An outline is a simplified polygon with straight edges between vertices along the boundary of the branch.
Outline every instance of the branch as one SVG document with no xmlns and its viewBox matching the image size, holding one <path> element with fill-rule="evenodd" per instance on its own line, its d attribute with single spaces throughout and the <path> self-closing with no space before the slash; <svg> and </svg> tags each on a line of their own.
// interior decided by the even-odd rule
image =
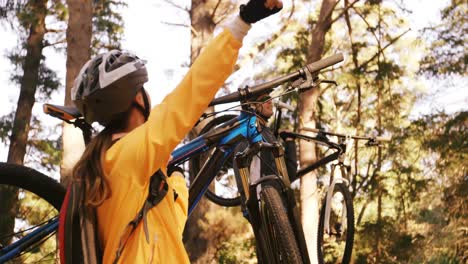
<svg viewBox="0 0 468 264">
<path fill-rule="evenodd" d="M 214 19 L 216 12 L 222 1 L 223 0 L 218 0 L 218 1 L 215 7 L 212 12 L 211 16 L 211 20 L 214 21 Z"/>
<path fill-rule="evenodd" d="M 362 69 L 364 68 L 380 54 L 383 53 L 384 50 L 393 44 L 397 41 L 404 35 L 410 31 L 412 29 L 408 28 L 405 32 L 402 33 L 398 36 L 394 38 L 373 56 L 368 60 L 362 64 L 360 65 L 360 69 Z"/>
<path fill-rule="evenodd" d="M 353 9 L 360 18 L 361 16 L 361 18 L 365 23 L 372 33 L 375 38 L 377 42 L 378 43 L 379 43 L 379 39 L 377 35 L 376 35 L 374 30 L 373 29 L 373 28 L 366 19 L 357 9 L 353 8 Z"/>
<path fill-rule="evenodd" d="M 46 42 L 44 46 L 45 47 L 49 47 L 57 45 L 57 44 L 66 43 L 66 39 L 62 39 L 62 40 L 57 41 L 53 43 L 50 43 Z"/>
<path fill-rule="evenodd" d="M 339 1 L 340 0 L 337 0 L 330 9 L 329 11 L 328 9 L 328 11 L 324 17 L 327 18 L 330 16 L 331 18 L 331 15 L 337 5 L 338 5 Z M 334 21 L 333 21 L 329 24 L 332 25 Z"/>
<path fill-rule="evenodd" d="M 179 23 L 166 22 L 162 21 L 161 23 L 166 25 L 173 26 L 185 27 L 189 27 L 189 26 L 185 24 Z"/>
<path fill-rule="evenodd" d="M 169 0 L 162 0 L 165 2 L 169 4 L 174 7 L 186 12 L 190 12 L 188 11 L 190 10 L 182 6 L 178 5 L 173 2 Z"/>
<path fill-rule="evenodd" d="M 355 69 L 359 68 L 358 60 L 357 59 L 358 51 L 356 48 L 356 46 L 353 40 L 352 29 L 352 28 L 349 15 L 348 10 L 345 10 L 344 12 L 346 24 L 347 24 L 349 37 L 350 39 L 352 53 L 352 57 Z M 347 0 L 345 0 L 345 3 L 347 3 Z M 353 5 L 348 5 L 351 6 Z M 357 2 L 356 0 L 355 2 Z"/>
<path fill-rule="evenodd" d="M 218 19 L 219 18 L 216 22 L 214 18 L 213 16 L 212 20 L 216 26 L 217 25 L 219 24 L 224 20 L 230 15 L 231 7 L 232 9 L 232 4 L 231 4 L 222 10 L 225 10 L 220 14 L 217 15 Z"/>
<path fill-rule="evenodd" d="M 364 177 L 361 176 L 362 180 L 359 185 L 358 187 L 357 185 L 355 192 L 357 193 L 363 186 L 364 188 L 364 185 L 369 178 L 370 174 L 371 163 L 373 159 L 369 159 L 368 165 L 367 168 L 366 176 Z"/>
<path fill-rule="evenodd" d="M 55 33 L 64 32 L 64 30 L 58 29 L 51 29 L 47 28 L 46 31 L 46 33 Z"/>
<path fill-rule="evenodd" d="M 343 11 L 335 18 L 332 20 L 331 24 L 333 24 L 335 22 L 341 17 L 348 11 L 348 9 L 352 8 L 359 0 L 356 0 L 350 4 L 349 5 L 344 7 Z"/>
</svg>

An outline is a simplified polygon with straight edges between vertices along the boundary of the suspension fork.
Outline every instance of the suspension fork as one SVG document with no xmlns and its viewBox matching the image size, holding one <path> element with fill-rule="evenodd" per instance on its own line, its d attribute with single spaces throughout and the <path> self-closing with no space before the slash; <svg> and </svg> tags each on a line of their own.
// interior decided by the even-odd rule
<svg viewBox="0 0 468 264">
<path fill-rule="evenodd" d="M 287 208 L 288 216 L 292 225 L 295 235 L 297 241 L 299 246 L 304 263 L 310 263 L 306 242 L 301 221 L 299 209 L 297 205 L 294 193 L 290 186 L 291 185 L 285 161 L 285 151 L 283 147 L 279 144 L 275 142 L 275 146 L 272 150 L 275 161 L 275 165 L 281 176 L 284 184 L 282 190 L 283 195 L 282 196 L 286 198 L 285 200 Z"/>
<path fill-rule="evenodd" d="M 248 218 L 252 225 L 256 237 L 260 238 L 259 230 L 262 224 L 260 213 L 259 202 L 257 198 L 257 186 L 265 182 L 279 182 L 280 193 L 287 208 L 288 217 L 294 231 L 296 239 L 298 243 L 304 263 L 310 263 L 302 225 L 300 219 L 299 210 L 296 203 L 294 192 L 290 187 L 290 181 L 284 157 L 285 152 L 283 147 L 278 143 L 257 142 L 243 152 L 236 155 L 234 159 L 239 169 L 239 173 L 240 179 L 238 180 L 242 185 L 241 196 L 245 198 L 243 205 L 247 210 L 248 214 Z M 274 157 L 276 167 L 279 173 L 279 177 L 273 176 L 266 176 L 261 178 L 255 182 L 251 183 L 250 178 L 249 163 L 252 157 L 258 153 L 261 149 L 267 149 L 271 150 Z M 265 247 L 269 245 L 269 241 L 262 241 Z"/>
<path fill-rule="evenodd" d="M 326 233 L 330 233 L 330 229 L 329 222 L 331 210 L 331 202 L 333 195 L 333 191 L 337 183 L 344 183 L 347 188 L 349 185 L 349 181 L 348 177 L 350 169 L 350 167 L 345 165 L 342 161 L 344 160 L 341 157 L 344 155 L 341 155 L 338 164 L 333 164 L 331 167 L 331 172 L 329 185 L 326 196 L 325 211 L 324 228 Z M 346 217 L 347 217 L 345 209 L 343 208 L 341 218 L 341 224 L 344 228 L 346 225 Z M 341 177 L 334 179 L 334 173 L 336 166 L 340 166 Z M 343 198 L 342 207 L 346 209 L 346 202 Z"/>
<path fill-rule="evenodd" d="M 234 162 L 237 166 L 239 173 L 238 177 L 236 174 L 236 179 L 242 202 L 241 206 L 245 218 L 249 221 L 252 226 L 257 244 L 257 253 L 262 262 L 268 261 L 272 256 L 268 253 L 270 252 L 268 240 L 261 235 L 262 221 L 260 214 L 260 206 L 256 191 L 257 187 L 257 184 L 251 186 L 250 179 L 250 159 L 261 149 L 263 142 L 257 142 L 250 146 L 242 152 L 235 155 Z"/>
</svg>

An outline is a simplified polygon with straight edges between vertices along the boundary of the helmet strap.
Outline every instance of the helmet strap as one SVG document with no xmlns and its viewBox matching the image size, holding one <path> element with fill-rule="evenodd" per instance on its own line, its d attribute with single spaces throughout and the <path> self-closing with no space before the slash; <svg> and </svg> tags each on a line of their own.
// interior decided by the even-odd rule
<svg viewBox="0 0 468 264">
<path fill-rule="evenodd" d="M 145 119 L 145 121 L 147 121 L 150 113 L 150 108 L 149 99 L 146 93 L 144 88 L 142 87 L 140 91 L 142 92 L 143 101 L 144 103 L 144 107 L 134 101 L 132 104 L 134 106 L 142 113 Z"/>
</svg>

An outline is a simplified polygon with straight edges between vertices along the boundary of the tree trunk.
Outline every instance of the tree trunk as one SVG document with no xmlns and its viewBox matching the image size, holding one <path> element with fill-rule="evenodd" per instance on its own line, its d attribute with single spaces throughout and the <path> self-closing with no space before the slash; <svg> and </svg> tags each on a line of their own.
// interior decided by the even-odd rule
<svg viewBox="0 0 468 264">
<path fill-rule="evenodd" d="M 316 173 L 312 172 L 301 178 L 301 185 L 300 189 L 301 193 L 301 216 L 306 240 L 308 248 L 308 253 L 312 263 L 317 263 L 317 254 L 316 250 L 317 246 L 317 237 L 319 196 L 318 195 L 316 181 Z M 331 17 L 337 0 L 323 0 L 322 3 L 318 20 L 312 31 L 312 42 L 309 48 L 307 62 L 310 63 L 318 60 L 321 58 L 324 48 L 326 34 L 331 27 L 332 21 Z M 319 92 L 316 88 L 300 95 L 301 104 L 299 109 L 302 127 L 315 127 L 315 108 L 317 103 Z M 301 166 L 306 166 L 312 163 L 316 160 L 316 156 L 313 144 L 302 141 L 300 143 L 300 162 Z"/>
<path fill-rule="evenodd" d="M 66 81 L 65 102 L 65 106 L 72 106 L 71 95 L 71 89 L 73 86 L 74 80 L 82 67 L 90 57 L 91 53 L 92 19 L 92 0 L 67 0 L 69 15 L 68 26 L 66 35 L 67 41 Z M 66 185 L 71 175 L 72 169 L 74 165 L 80 157 L 84 149 L 84 143 L 81 130 L 69 124 L 63 123 L 63 155 L 61 167 L 61 182 Z"/>
<path fill-rule="evenodd" d="M 33 8 L 30 14 L 35 16 L 31 20 L 31 24 L 29 30 L 29 35 L 26 42 L 26 55 L 23 67 L 23 74 L 18 102 L 10 138 L 10 143 L 7 162 L 15 164 L 23 164 L 28 139 L 28 135 L 32 113 L 32 109 L 35 102 L 35 94 L 38 82 L 39 67 L 41 62 L 44 36 L 46 32 L 45 23 L 45 19 L 47 12 L 46 4 L 48 0 L 38 0 L 27 3 Z M 17 191 L 5 188 L 0 188 L 0 234 L 8 234 L 12 232 L 14 228 L 14 223 L 15 213 L 17 209 Z M 5 237 L 0 240 L 0 244 L 9 244 Z"/>
</svg>

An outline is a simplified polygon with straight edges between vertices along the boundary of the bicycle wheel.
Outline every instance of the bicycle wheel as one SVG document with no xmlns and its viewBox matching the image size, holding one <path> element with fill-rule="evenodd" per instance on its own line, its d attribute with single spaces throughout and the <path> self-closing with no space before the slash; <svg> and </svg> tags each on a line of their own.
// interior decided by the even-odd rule
<svg viewBox="0 0 468 264">
<path fill-rule="evenodd" d="M 239 206 L 241 202 L 236 182 L 232 163 L 234 158 L 229 157 L 228 158 L 216 175 L 210 187 L 206 192 L 205 195 L 209 200 L 221 206 L 228 207 Z M 200 135 L 209 131 L 215 127 L 236 117 L 235 115 L 223 115 L 215 118 L 206 124 L 200 132 Z M 202 167 L 206 160 L 210 157 L 211 151 L 209 150 L 192 159 L 191 167 L 193 175 L 196 175 Z"/>
<path fill-rule="evenodd" d="M 267 258 L 269 263 L 303 263 L 299 247 L 296 240 L 292 226 L 287 213 L 287 209 L 278 191 L 275 187 L 267 185 L 268 186 L 262 186 L 261 195 L 261 212 L 262 228 L 261 235 L 265 237 L 260 241 L 268 245 L 263 245 L 264 250 L 262 258 Z"/>
<path fill-rule="evenodd" d="M 352 253 L 354 237 L 354 214 L 352 198 L 347 186 L 343 183 L 337 183 L 334 187 L 330 206 L 329 227 L 329 233 L 325 228 L 325 213 L 326 199 L 324 199 L 320 212 L 317 249 L 319 263 L 350 263 Z"/>
<path fill-rule="evenodd" d="M 65 188 L 51 178 L 33 169 L 26 167 L 12 164 L 0 163 L 0 195 L 2 202 L 6 193 L 13 193 L 18 199 L 18 204 L 14 221 L 14 231 L 8 233 L 0 234 L 0 241 L 2 241 L 3 247 L 0 244 L 0 257 L 7 253 L 1 249 L 20 239 L 38 227 L 44 225 L 57 216 L 61 205 L 65 195 Z M 57 263 L 58 259 L 57 255 L 56 232 L 54 231 L 24 250 L 14 259 L 7 263 Z"/>
</svg>

